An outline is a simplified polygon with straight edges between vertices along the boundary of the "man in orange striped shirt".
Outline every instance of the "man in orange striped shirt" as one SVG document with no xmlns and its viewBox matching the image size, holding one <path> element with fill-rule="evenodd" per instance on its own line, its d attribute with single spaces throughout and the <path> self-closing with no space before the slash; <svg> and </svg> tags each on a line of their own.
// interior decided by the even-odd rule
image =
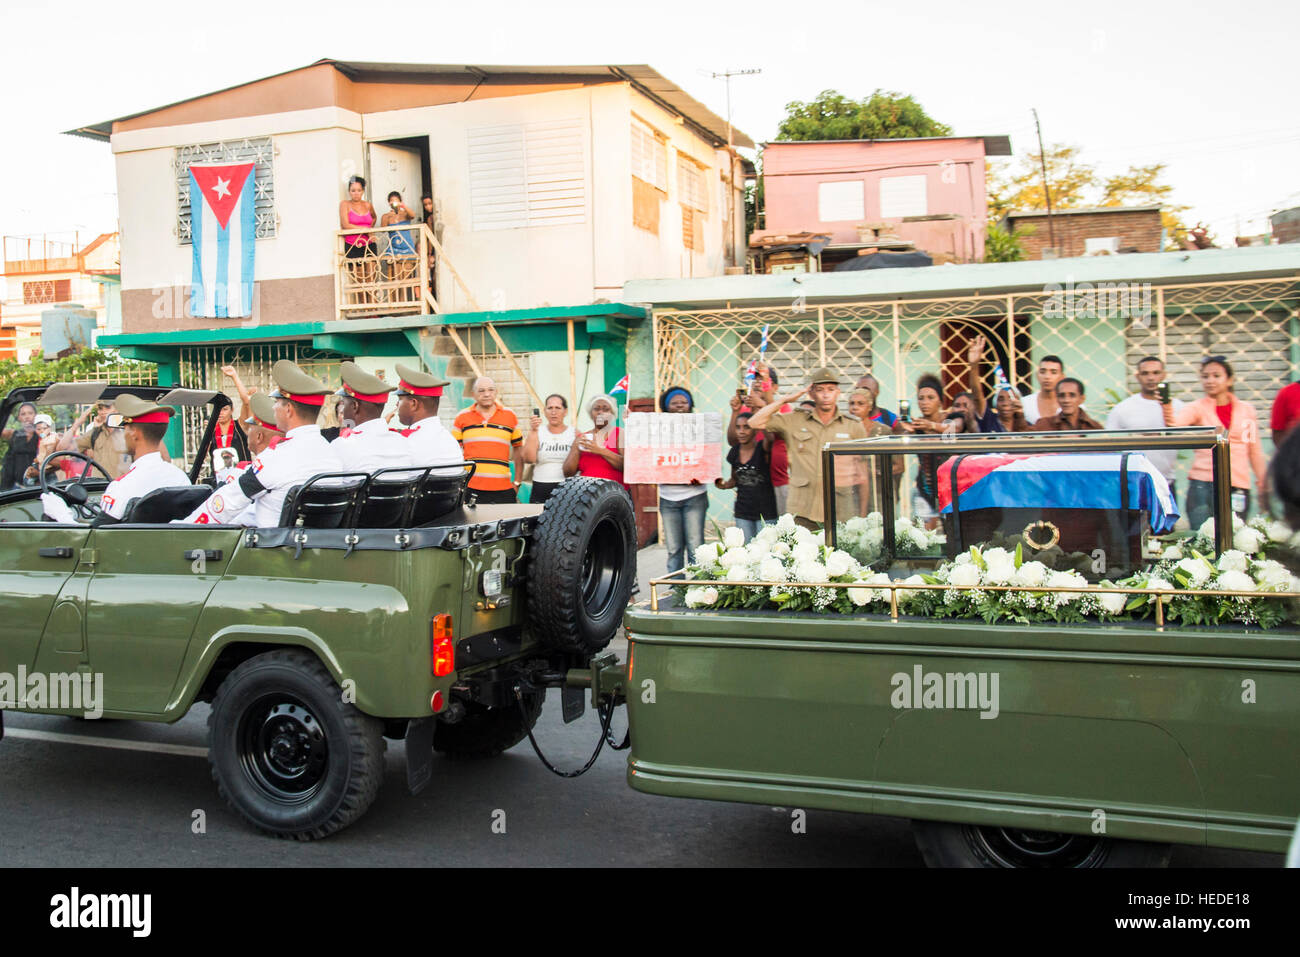
<svg viewBox="0 0 1300 957">
<path fill-rule="evenodd" d="M 522 436 L 515 413 L 497 402 L 495 384 L 491 378 L 483 376 L 474 381 L 475 404 L 457 415 L 451 434 L 462 445 L 465 458 L 477 462 L 477 467 L 468 485 L 481 504 L 516 503 L 519 482 L 512 480 L 510 464 L 513 460 L 516 477 L 522 473 Z"/>
</svg>

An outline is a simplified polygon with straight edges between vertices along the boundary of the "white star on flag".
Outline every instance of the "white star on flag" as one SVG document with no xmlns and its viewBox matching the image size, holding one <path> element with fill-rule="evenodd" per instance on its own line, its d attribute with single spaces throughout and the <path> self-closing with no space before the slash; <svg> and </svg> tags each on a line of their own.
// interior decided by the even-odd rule
<svg viewBox="0 0 1300 957">
<path fill-rule="evenodd" d="M 224 198 L 230 194 L 229 184 L 229 180 L 218 177 L 215 186 L 213 187 L 214 193 L 218 198 Z"/>
</svg>

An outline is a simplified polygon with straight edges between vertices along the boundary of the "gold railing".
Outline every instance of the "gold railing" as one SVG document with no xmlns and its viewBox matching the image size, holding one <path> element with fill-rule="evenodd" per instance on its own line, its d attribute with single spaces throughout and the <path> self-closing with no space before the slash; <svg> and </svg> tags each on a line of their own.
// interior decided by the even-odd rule
<svg viewBox="0 0 1300 957">
<path fill-rule="evenodd" d="M 449 297 L 441 292 L 454 282 L 469 309 L 478 311 L 478 304 L 427 224 L 413 221 L 391 226 L 357 227 L 335 230 L 336 319 L 409 314 L 435 314 L 445 311 Z M 355 242 L 360 235 L 370 237 L 367 243 Z"/>
</svg>

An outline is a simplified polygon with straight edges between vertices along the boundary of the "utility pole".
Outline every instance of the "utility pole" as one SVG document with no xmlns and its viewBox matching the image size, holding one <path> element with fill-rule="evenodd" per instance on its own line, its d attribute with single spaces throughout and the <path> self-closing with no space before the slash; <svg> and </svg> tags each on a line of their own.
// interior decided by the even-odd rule
<svg viewBox="0 0 1300 957">
<path fill-rule="evenodd" d="M 731 265 L 738 265 L 735 244 L 736 217 L 735 200 L 736 159 L 733 146 L 733 135 L 731 117 L 730 81 L 732 76 L 753 75 L 761 73 L 761 69 L 731 70 L 727 69 L 721 72 L 712 72 L 712 79 L 724 78 L 726 90 L 726 114 L 728 157 L 729 168 L 728 175 L 728 202 L 730 233 L 727 244 L 729 249 Z"/>
<path fill-rule="evenodd" d="M 1040 165 L 1042 172 L 1043 185 L 1047 210 L 1047 221 L 1049 233 L 1049 244 L 1059 253 L 1056 244 L 1052 214 L 1052 200 L 1047 175 L 1045 160 L 1045 154 L 1038 114 L 1036 108 L 1032 110 L 1035 121 L 1040 152 Z"/>
</svg>

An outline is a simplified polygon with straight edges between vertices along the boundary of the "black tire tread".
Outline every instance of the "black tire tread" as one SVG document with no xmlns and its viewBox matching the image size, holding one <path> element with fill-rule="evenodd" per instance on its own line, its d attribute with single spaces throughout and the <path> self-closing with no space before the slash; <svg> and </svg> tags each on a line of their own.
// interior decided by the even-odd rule
<svg viewBox="0 0 1300 957">
<path fill-rule="evenodd" d="M 364 814 L 377 797 L 383 779 L 385 743 L 382 722 L 342 700 L 339 687 L 325 666 L 313 653 L 294 649 L 278 649 L 248 659 L 232 670 L 218 688 L 213 699 L 208 721 L 210 746 L 209 759 L 212 775 L 220 795 L 237 814 L 260 831 L 279 837 L 305 841 L 323 838 L 346 827 Z M 214 723 L 237 678 L 269 665 L 290 666 L 338 700 L 337 709 L 346 729 L 352 767 L 358 770 L 350 776 L 343 796 L 327 820 L 314 827 L 297 831 L 286 831 L 269 828 L 248 815 L 237 805 L 222 780 L 214 755 L 213 737 Z"/>
<path fill-rule="evenodd" d="M 621 519 L 631 555 L 630 581 L 635 582 L 636 528 L 631 503 L 621 486 L 611 481 L 575 476 L 560 484 L 552 493 L 540 518 L 532 540 L 535 551 L 528 569 L 528 611 L 530 625 L 548 647 L 558 651 L 590 656 L 604 648 L 617 631 L 617 624 L 603 639 L 587 635 L 579 623 L 579 594 L 575 584 L 581 572 L 583 557 L 581 546 L 583 531 L 591 516 L 613 498 L 619 498 L 626 504 Z M 632 587 L 629 581 L 619 604 L 625 606 Z"/>
<path fill-rule="evenodd" d="M 969 845 L 962 833 L 964 825 L 939 821 L 913 820 L 912 827 L 915 842 L 928 868 L 992 868 L 1000 866 L 994 861 L 986 860 Z M 1090 866 L 1103 868 L 1132 867 L 1160 868 L 1168 866 L 1173 846 L 1165 844 L 1106 838 L 1108 846 L 1106 855 L 1100 862 Z"/>
</svg>

